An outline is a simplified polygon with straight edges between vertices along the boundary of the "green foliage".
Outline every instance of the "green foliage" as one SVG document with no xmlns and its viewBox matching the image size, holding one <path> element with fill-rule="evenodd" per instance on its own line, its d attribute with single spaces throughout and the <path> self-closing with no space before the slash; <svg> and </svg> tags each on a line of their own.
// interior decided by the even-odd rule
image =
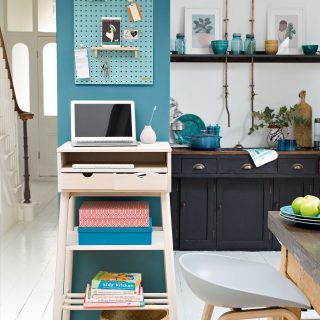
<svg viewBox="0 0 320 320">
<path fill-rule="evenodd" d="M 264 111 L 252 112 L 252 116 L 260 121 L 260 123 L 254 125 L 250 130 L 248 134 L 250 135 L 262 128 L 267 127 L 273 127 L 282 129 L 288 127 L 294 123 L 305 123 L 305 120 L 297 115 L 297 106 L 292 107 L 288 108 L 285 106 L 281 106 L 277 114 L 274 109 L 267 106 Z"/>
</svg>

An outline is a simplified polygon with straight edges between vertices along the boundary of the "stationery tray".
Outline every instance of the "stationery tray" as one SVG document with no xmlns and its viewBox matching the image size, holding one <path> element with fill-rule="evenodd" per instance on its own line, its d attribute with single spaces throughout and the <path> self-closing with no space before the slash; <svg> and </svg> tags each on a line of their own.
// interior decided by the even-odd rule
<svg viewBox="0 0 320 320">
<path fill-rule="evenodd" d="M 315 226 L 320 227 L 320 215 L 319 215 L 316 217 L 310 217 L 299 215 L 294 213 L 292 206 L 285 206 L 280 209 L 280 217 L 285 220 L 288 221 L 293 222 L 297 224 L 302 225 Z"/>
</svg>

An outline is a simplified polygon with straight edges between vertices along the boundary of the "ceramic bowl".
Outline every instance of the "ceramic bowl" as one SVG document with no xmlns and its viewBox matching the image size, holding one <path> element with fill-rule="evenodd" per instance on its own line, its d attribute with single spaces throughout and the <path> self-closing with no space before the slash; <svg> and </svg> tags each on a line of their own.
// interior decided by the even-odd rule
<svg viewBox="0 0 320 320">
<path fill-rule="evenodd" d="M 302 48 L 305 55 L 315 55 L 318 50 L 319 45 L 303 45 Z"/>
<path fill-rule="evenodd" d="M 266 40 L 265 43 L 265 50 L 267 55 L 276 55 L 278 51 L 279 45 L 279 44 L 278 40 Z"/>
<path fill-rule="evenodd" d="M 227 53 L 228 47 L 228 40 L 216 40 L 211 42 L 211 46 L 214 53 L 214 54 L 221 55 L 225 55 Z"/>
</svg>

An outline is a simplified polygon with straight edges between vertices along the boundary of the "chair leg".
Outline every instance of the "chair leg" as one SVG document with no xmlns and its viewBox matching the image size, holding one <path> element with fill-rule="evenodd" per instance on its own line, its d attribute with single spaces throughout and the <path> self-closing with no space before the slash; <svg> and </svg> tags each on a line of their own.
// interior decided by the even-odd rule
<svg viewBox="0 0 320 320">
<path fill-rule="evenodd" d="M 212 318 L 214 307 L 214 306 L 207 304 L 206 304 L 204 308 L 202 316 L 202 320 L 211 320 Z"/>
<path fill-rule="evenodd" d="M 228 312 L 222 315 L 219 319 L 220 320 L 236 320 L 249 319 L 266 318 L 270 318 L 275 319 L 284 318 L 288 320 L 298 320 L 297 316 L 290 310 L 283 308 L 264 308 L 262 309 L 250 309 L 238 311 L 234 311 Z"/>
</svg>

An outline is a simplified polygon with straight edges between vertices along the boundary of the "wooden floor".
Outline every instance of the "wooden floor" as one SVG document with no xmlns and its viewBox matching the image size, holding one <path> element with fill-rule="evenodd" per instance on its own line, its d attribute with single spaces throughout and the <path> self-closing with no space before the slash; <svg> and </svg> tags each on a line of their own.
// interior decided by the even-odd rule
<svg viewBox="0 0 320 320">
<path fill-rule="evenodd" d="M 56 184 L 52 182 L 32 183 L 33 200 L 41 203 L 38 214 L 34 222 L 28 223 L 18 223 L 0 240 L 0 320 L 51 320 L 53 302 L 54 278 L 57 224 L 58 220 Z M 178 264 L 178 258 L 186 252 L 175 252 L 177 284 L 178 308 L 178 320 L 200 320 L 203 304 L 189 289 L 181 275 Z M 280 263 L 280 254 L 275 252 L 218 252 L 226 255 L 266 263 L 278 268 Z M 320 319 L 313 311 L 303 314 L 304 319 Z M 213 319 L 217 319 L 226 309 L 216 307 Z"/>
</svg>

